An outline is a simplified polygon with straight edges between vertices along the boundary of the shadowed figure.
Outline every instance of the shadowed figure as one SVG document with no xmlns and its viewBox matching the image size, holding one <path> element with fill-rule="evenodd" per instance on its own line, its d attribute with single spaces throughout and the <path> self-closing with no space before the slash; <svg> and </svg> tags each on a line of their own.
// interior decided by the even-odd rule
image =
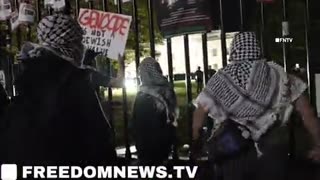
<svg viewBox="0 0 320 180">
<path fill-rule="evenodd" d="M 114 164 L 116 156 L 113 138 L 114 134 L 105 115 L 102 110 L 97 96 L 88 79 L 88 72 L 80 68 L 82 63 L 84 49 L 82 45 L 82 29 L 72 17 L 61 14 L 57 14 L 46 17 L 40 21 L 37 31 L 39 44 L 26 43 L 21 52 L 19 57 L 22 62 L 23 70 L 16 82 L 16 86 L 19 96 L 16 97 L 5 113 L 1 126 L 0 137 L 1 146 L 0 155 L 0 161 L 9 163 L 54 164 L 56 165 L 62 163 L 76 165 L 88 164 L 92 165 L 99 164 Z"/>
<path fill-rule="evenodd" d="M 142 61 L 139 67 L 139 75 L 142 83 L 140 87 L 134 103 L 132 122 L 132 127 L 134 134 L 134 138 L 136 145 L 140 165 L 160 165 L 167 159 L 172 149 L 172 147 L 175 142 L 175 134 L 177 123 L 176 121 L 178 117 L 177 104 L 176 96 L 172 86 L 162 74 L 162 71 L 158 62 L 152 58 L 147 58 Z"/>
</svg>

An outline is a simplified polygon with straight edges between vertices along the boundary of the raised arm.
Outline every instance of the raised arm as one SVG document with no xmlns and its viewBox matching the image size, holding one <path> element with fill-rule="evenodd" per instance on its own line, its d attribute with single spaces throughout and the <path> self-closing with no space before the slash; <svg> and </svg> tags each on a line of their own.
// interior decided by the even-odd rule
<svg viewBox="0 0 320 180">
<path fill-rule="evenodd" d="M 197 140 L 198 139 L 200 135 L 200 131 L 208 114 L 208 110 L 204 107 L 199 104 L 198 105 L 198 106 L 194 112 L 193 115 L 192 133 L 193 140 Z"/>
<path fill-rule="evenodd" d="M 308 131 L 311 135 L 313 140 L 314 145 L 313 149 L 310 154 L 310 158 L 317 161 L 320 161 L 320 124 L 318 118 L 317 118 L 314 110 L 309 102 L 308 98 L 304 95 L 302 95 L 296 100 L 295 105 L 296 110 L 297 110 L 302 117 L 304 125 Z"/>
</svg>

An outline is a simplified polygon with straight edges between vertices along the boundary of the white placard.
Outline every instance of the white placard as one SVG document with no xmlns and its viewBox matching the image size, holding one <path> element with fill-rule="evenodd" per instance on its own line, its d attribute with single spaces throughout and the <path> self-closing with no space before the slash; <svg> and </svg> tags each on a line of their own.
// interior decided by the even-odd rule
<svg viewBox="0 0 320 180">
<path fill-rule="evenodd" d="M 108 12 L 101 11 L 88 9 L 80 9 L 79 17 L 78 20 L 80 25 L 83 29 L 85 33 L 83 39 L 83 43 L 88 49 L 92 49 L 96 52 L 102 52 L 102 54 L 112 59 L 118 59 L 119 55 L 123 56 L 125 48 L 130 28 L 131 20 L 132 22 L 132 17 L 130 16 Z"/>
<path fill-rule="evenodd" d="M 122 0 L 122 4 L 123 3 L 131 2 L 133 0 Z M 117 5 L 118 4 L 118 0 L 114 0 L 114 4 Z"/>
<path fill-rule="evenodd" d="M 9 19 L 12 12 L 10 0 L 0 0 L 0 20 L 3 21 Z"/>
<path fill-rule="evenodd" d="M 19 17 L 19 13 L 18 12 L 14 12 L 12 15 L 11 20 L 10 18 L 11 27 L 11 31 L 14 31 L 20 24 Z"/>
<path fill-rule="evenodd" d="M 25 3 L 21 3 L 20 5 L 19 12 L 19 21 L 25 23 L 33 23 L 35 18 L 35 11 L 32 5 L 30 4 Z"/>
<path fill-rule="evenodd" d="M 44 4 L 45 8 L 53 6 L 54 2 L 54 0 L 44 0 Z"/>
<path fill-rule="evenodd" d="M 66 5 L 65 0 L 54 0 L 54 2 L 52 6 L 53 9 L 59 10 L 63 9 Z"/>
</svg>

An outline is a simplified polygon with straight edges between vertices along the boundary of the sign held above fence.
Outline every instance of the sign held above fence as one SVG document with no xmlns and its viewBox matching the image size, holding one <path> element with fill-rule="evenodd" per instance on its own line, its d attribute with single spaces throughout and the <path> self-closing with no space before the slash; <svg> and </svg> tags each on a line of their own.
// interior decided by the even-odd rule
<svg viewBox="0 0 320 180">
<path fill-rule="evenodd" d="M 0 0 L 0 21 L 4 21 L 8 19 L 9 19 L 12 12 L 10 0 Z"/>
<path fill-rule="evenodd" d="M 89 9 L 80 9 L 78 20 L 80 25 L 84 29 L 83 43 L 88 49 L 92 49 L 96 52 L 100 52 L 109 58 L 114 59 L 118 59 L 120 53 L 121 57 L 124 53 L 124 52 L 130 28 L 131 20 L 132 22 L 132 17 L 130 16 L 119 14 Z"/>
<path fill-rule="evenodd" d="M 30 4 L 25 3 L 21 3 L 20 5 L 19 12 L 19 16 L 18 20 L 22 23 L 33 23 L 35 18 L 35 11 L 32 5 Z"/>
</svg>

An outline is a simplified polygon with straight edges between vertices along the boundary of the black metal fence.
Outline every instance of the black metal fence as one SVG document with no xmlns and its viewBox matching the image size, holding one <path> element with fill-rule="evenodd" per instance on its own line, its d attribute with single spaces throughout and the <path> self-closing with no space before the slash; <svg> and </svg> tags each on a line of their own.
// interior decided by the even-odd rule
<svg viewBox="0 0 320 180">
<path fill-rule="evenodd" d="M 20 27 L 14 32 L 11 31 L 9 21 L 1 23 L 5 27 L 1 32 L 1 44 L 6 50 L 1 50 L 1 65 L 6 73 L 7 90 L 11 97 L 15 95 L 14 84 L 14 73 L 17 63 L 14 59 L 15 54 L 12 53 L 14 47 L 20 49 L 23 41 L 28 40 L 34 40 L 31 36 L 32 26 L 28 25 L 24 28 Z M 283 0 L 275 0 L 274 4 L 269 5 L 261 2 L 257 2 L 259 9 L 258 14 L 259 18 L 259 33 L 264 56 L 268 58 L 272 57 L 270 54 L 270 46 L 274 46 L 270 43 L 270 39 L 274 39 L 277 35 L 267 34 L 266 32 L 270 27 L 267 26 L 266 20 L 273 16 L 282 16 L 282 25 L 271 28 L 277 28 L 277 32 L 286 30 L 290 20 L 289 15 L 297 12 L 288 12 L 291 1 Z M 304 21 L 299 23 L 303 24 L 304 30 L 304 34 L 299 34 L 300 38 L 305 38 L 303 48 L 305 52 L 305 59 L 303 62 L 307 70 L 307 78 L 309 87 L 309 93 L 315 106 L 315 93 L 316 91 L 314 75 L 319 69 L 312 65 L 317 65 L 315 58 L 317 58 L 316 47 L 311 50 L 310 45 L 310 4 L 309 0 L 303 0 L 303 5 L 304 13 L 299 15 L 304 17 Z M 80 7 L 91 8 L 100 8 L 105 11 L 109 11 L 111 2 L 107 0 L 95 1 L 90 0 L 86 2 L 78 0 L 67 1 L 68 8 L 74 7 L 73 11 L 69 8 L 68 12 L 72 13 L 77 17 Z M 136 73 L 140 60 L 139 27 L 138 8 L 138 0 L 131 0 L 133 23 L 131 28 L 134 34 L 135 48 L 135 57 Z M 185 66 L 186 100 L 185 104 L 191 104 L 192 100 L 192 89 L 190 65 L 189 46 L 189 36 L 184 34 Z M 128 126 L 129 118 L 128 111 L 127 92 L 125 86 L 122 90 L 123 119 L 124 127 L 123 132 L 126 151 L 126 158 L 131 158 L 129 136 Z M 150 45 L 150 56 L 156 57 L 155 39 L 155 24 L 154 19 L 155 14 L 153 0 L 142 0 L 147 4 L 148 9 Z M 220 6 L 220 25 L 222 57 L 223 66 L 227 65 L 227 57 L 226 34 L 224 27 L 226 14 L 223 12 L 228 8 L 223 2 L 223 0 L 219 0 Z M 204 71 L 204 77 L 206 83 L 208 80 L 208 53 L 207 32 L 202 33 L 202 47 Z M 173 60 L 172 51 L 172 39 L 166 39 L 168 67 L 168 78 L 170 82 L 174 82 Z M 289 70 L 293 62 L 293 58 L 289 59 L 292 45 L 286 43 L 282 43 L 282 58 L 284 67 Z M 240 5 L 239 15 L 233 18 L 240 18 L 239 32 L 245 30 L 245 24 L 248 23 L 244 15 L 246 10 L 244 0 L 237 0 Z M 38 21 L 46 14 L 51 14 L 52 10 L 43 8 L 43 0 L 34 0 L 34 4 L 36 8 L 36 20 Z M 191 131 L 192 123 L 192 109 L 189 105 L 186 112 L 186 116 L 188 123 L 189 141 L 191 142 L 192 135 Z M 117 0 L 117 12 L 122 14 L 122 0 Z M 110 87 L 108 90 L 108 101 L 113 102 L 113 92 Z M 279 3 L 282 13 L 274 14 L 272 6 L 277 6 L 279 9 Z M 13 4 L 16 10 L 19 5 L 19 0 L 15 0 Z M 284 32 L 281 37 L 293 37 L 289 34 Z M 112 111 L 109 116 L 113 125 L 113 114 Z M 311 53 L 314 51 L 313 62 L 311 59 Z M 318 5 L 313 2 L 315 6 Z"/>
</svg>

